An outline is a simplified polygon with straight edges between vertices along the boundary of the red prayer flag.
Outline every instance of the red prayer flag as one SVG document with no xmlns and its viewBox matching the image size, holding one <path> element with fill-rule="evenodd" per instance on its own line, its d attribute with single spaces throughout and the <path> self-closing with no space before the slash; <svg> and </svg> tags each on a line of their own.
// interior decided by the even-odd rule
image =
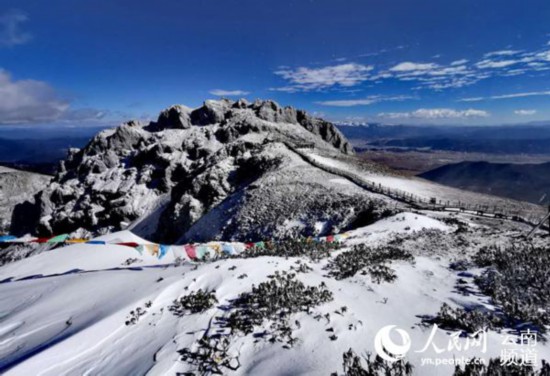
<svg viewBox="0 0 550 376">
<path fill-rule="evenodd" d="M 134 242 L 122 242 L 120 243 L 115 243 L 118 245 L 130 247 L 135 248 L 139 246 L 140 245 Z"/>
</svg>

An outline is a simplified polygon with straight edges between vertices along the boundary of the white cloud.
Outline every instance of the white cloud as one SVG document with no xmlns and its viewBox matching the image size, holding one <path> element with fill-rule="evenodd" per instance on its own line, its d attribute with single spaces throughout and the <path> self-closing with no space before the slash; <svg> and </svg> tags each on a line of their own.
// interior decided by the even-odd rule
<svg viewBox="0 0 550 376">
<path fill-rule="evenodd" d="M 474 109 L 461 110 L 457 110 L 446 108 L 442 108 L 426 109 L 422 108 L 411 112 L 403 112 L 381 113 L 377 116 L 390 119 L 409 119 L 413 118 L 418 119 L 456 119 L 476 117 L 487 117 L 491 115 L 487 111 Z"/>
<path fill-rule="evenodd" d="M 9 73 L 4 70 L 0 69 L 0 124 L 18 124 L 49 123 L 57 121 L 67 122 L 96 121 L 104 119 L 108 114 L 106 111 L 90 108 L 71 108 L 68 100 L 61 98 L 55 90 L 48 84 L 42 81 L 28 79 L 24 80 L 14 80 Z"/>
<path fill-rule="evenodd" d="M 469 62 L 469 60 L 465 59 L 461 59 L 459 60 L 454 61 L 449 65 L 454 66 L 461 65 L 465 64 Z"/>
<path fill-rule="evenodd" d="M 486 97 L 482 97 L 462 98 L 457 101 L 464 102 L 474 102 L 486 100 L 512 99 L 517 98 L 521 98 L 535 96 L 550 96 L 550 91 L 538 91 L 536 92 L 526 92 L 507 94 L 501 95 L 497 95 Z"/>
<path fill-rule="evenodd" d="M 315 68 L 300 67 L 295 69 L 285 68 L 275 71 L 275 73 L 292 84 L 282 88 L 274 88 L 273 90 L 290 92 L 295 91 L 308 91 L 328 88 L 336 86 L 345 87 L 351 87 L 367 80 L 369 72 L 373 70 L 372 66 L 363 65 L 354 63 L 347 63 L 338 65 Z"/>
<path fill-rule="evenodd" d="M 518 63 L 521 61 L 515 60 L 505 60 L 499 61 L 487 60 L 483 60 L 475 64 L 477 67 L 483 69 L 493 69 L 504 68 Z"/>
<path fill-rule="evenodd" d="M 24 13 L 18 10 L 12 10 L 0 15 L 0 46 L 9 47 L 26 43 L 32 39 L 32 35 L 29 33 L 21 30 L 21 24 L 28 21 L 28 16 Z"/>
<path fill-rule="evenodd" d="M 516 110 L 513 112 L 517 115 L 524 116 L 531 116 L 536 114 L 537 112 L 537 110 L 531 109 L 518 109 L 520 110 Z"/>
<path fill-rule="evenodd" d="M 13 80 L 9 74 L 4 70 L 0 70 L 0 123 L 4 124 L 11 123 L 30 123 L 57 119 L 67 110 L 69 106 L 68 102 L 60 98 L 52 87 L 44 82 L 33 80 Z"/>
<path fill-rule="evenodd" d="M 351 87 L 355 87 L 365 82 L 378 85 L 389 80 L 397 80 L 411 83 L 413 89 L 429 89 L 438 91 L 469 86 L 490 78 L 498 78 L 518 76 L 530 74 L 542 77 L 550 71 L 550 48 L 545 46 L 539 49 L 528 51 L 507 49 L 485 53 L 477 60 L 460 59 L 444 64 L 439 58 L 437 62 L 428 60 L 420 62 L 406 61 L 388 66 L 376 67 L 352 63 L 316 68 L 302 67 L 294 69 L 287 67 L 281 67 L 274 73 L 287 80 L 287 84 L 269 90 L 293 93 L 293 92 L 319 90 Z M 362 102 L 368 103 L 368 99 Z"/>
<path fill-rule="evenodd" d="M 467 98 L 462 98 L 457 101 L 461 102 L 476 102 L 485 100 L 487 98 L 481 97 L 471 97 Z"/>
<path fill-rule="evenodd" d="M 282 87 L 276 87 L 267 89 L 270 91 L 273 91 L 289 93 L 295 93 L 301 90 L 298 89 L 298 88 L 290 86 L 286 86 Z"/>
<path fill-rule="evenodd" d="M 550 62 L 550 50 L 546 51 L 544 51 L 539 53 L 534 56 L 539 59 L 546 62 Z"/>
<path fill-rule="evenodd" d="M 511 56 L 519 54 L 519 53 L 523 51 L 515 50 L 501 50 L 497 51 L 494 51 L 484 54 L 484 57 L 489 58 L 489 57 L 500 56 Z"/>
<path fill-rule="evenodd" d="M 406 96 L 386 96 L 375 95 L 360 99 L 340 100 L 334 100 L 314 102 L 317 104 L 326 106 L 343 107 L 362 106 L 366 106 L 377 103 L 387 101 L 401 101 L 409 99 L 413 99 L 416 97 Z"/>
<path fill-rule="evenodd" d="M 400 72 L 421 71 L 430 70 L 436 68 L 438 65 L 434 63 L 421 63 L 407 62 L 403 62 L 399 64 L 398 64 L 391 68 L 389 70 L 393 72 Z"/>
<path fill-rule="evenodd" d="M 250 92 L 241 90 L 228 90 L 218 89 L 214 89 L 208 92 L 210 93 L 210 94 L 218 96 L 228 96 L 226 97 L 235 96 L 245 96 L 249 94 L 250 94 Z"/>
</svg>

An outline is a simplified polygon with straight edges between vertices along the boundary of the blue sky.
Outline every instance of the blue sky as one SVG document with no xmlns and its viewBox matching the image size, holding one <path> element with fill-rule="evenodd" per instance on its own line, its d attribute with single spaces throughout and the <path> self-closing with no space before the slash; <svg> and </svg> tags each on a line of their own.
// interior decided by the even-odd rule
<svg viewBox="0 0 550 376">
<path fill-rule="evenodd" d="M 261 1 L 257 0 L 149 1 L 0 0 L 0 125 L 64 126 L 110 124 L 133 118 L 155 118 L 160 110 L 176 102 L 196 107 L 205 99 L 220 97 L 272 98 L 282 104 L 303 108 L 331 120 L 423 124 L 500 124 L 550 120 L 550 2 L 546 0 L 421 0 Z"/>
</svg>

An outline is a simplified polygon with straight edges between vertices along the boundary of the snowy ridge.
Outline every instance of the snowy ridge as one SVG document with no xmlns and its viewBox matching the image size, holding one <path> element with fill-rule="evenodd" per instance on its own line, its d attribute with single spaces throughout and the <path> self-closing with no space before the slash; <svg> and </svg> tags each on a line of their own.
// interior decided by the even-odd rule
<svg viewBox="0 0 550 376">
<path fill-rule="evenodd" d="M 319 167 L 333 173 L 345 176 L 358 185 L 375 192 L 387 195 L 392 198 L 409 204 L 417 208 L 467 212 L 471 214 L 485 216 L 492 218 L 502 218 L 515 220 L 533 225 L 537 223 L 544 214 L 544 209 L 539 205 L 456 189 L 444 186 L 419 178 L 401 176 L 387 172 L 383 174 L 358 168 L 352 161 L 348 161 L 338 156 L 336 158 L 311 152 L 300 152 L 307 160 Z"/>
</svg>

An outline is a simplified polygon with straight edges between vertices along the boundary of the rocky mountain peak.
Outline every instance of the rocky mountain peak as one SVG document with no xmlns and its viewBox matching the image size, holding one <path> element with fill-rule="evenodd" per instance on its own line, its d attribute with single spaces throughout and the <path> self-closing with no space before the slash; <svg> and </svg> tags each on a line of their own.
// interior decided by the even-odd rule
<svg viewBox="0 0 550 376">
<path fill-rule="evenodd" d="M 206 100 L 202 106 L 193 110 L 183 105 L 174 105 L 162 111 L 156 121 L 149 124 L 147 128 L 151 131 L 157 132 L 167 129 L 187 129 L 193 126 L 205 126 L 218 124 L 231 125 L 231 120 L 242 117 L 243 113 L 248 114 L 249 122 L 253 118 L 260 119 L 272 123 L 296 124 L 301 126 L 346 154 L 354 153 L 352 147 L 333 124 L 318 118 L 312 117 L 302 110 L 297 110 L 290 106 L 282 107 L 276 102 L 271 100 L 257 100 L 250 104 L 245 98 L 234 101 L 227 99 L 219 100 Z"/>
<path fill-rule="evenodd" d="M 132 121 L 99 133 L 81 150 L 72 150 L 49 185 L 35 196 L 34 203 L 26 203 L 15 207 L 11 232 L 20 234 L 29 232 L 40 235 L 70 232 L 80 229 L 98 233 L 130 227 L 136 233 L 162 241 L 192 240 L 211 237 L 238 238 L 247 235 L 273 235 L 281 231 L 281 223 L 288 219 L 290 209 L 297 215 L 295 200 L 303 193 L 296 186 L 306 184 L 301 188 L 323 195 L 329 194 L 328 190 L 307 188 L 310 168 L 289 146 L 306 144 L 331 153 L 353 154 L 351 146 L 341 133 L 329 122 L 310 116 L 304 111 L 282 106 L 271 100 L 248 102 L 243 99 L 237 100 L 206 100 L 201 107 L 193 109 L 180 105 L 171 106 L 161 112 L 157 120 L 146 124 Z M 305 232 L 311 232 L 320 217 L 333 220 L 347 209 L 332 202 L 332 212 L 304 207 L 300 215 L 305 224 Z M 292 190 L 283 194 L 284 190 L 272 188 L 286 181 Z M 205 219 L 214 213 L 219 213 L 215 219 Z M 321 172 L 311 170 L 312 177 Z M 365 200 L 360 206 L 369 206 Z"/>
</svg>

